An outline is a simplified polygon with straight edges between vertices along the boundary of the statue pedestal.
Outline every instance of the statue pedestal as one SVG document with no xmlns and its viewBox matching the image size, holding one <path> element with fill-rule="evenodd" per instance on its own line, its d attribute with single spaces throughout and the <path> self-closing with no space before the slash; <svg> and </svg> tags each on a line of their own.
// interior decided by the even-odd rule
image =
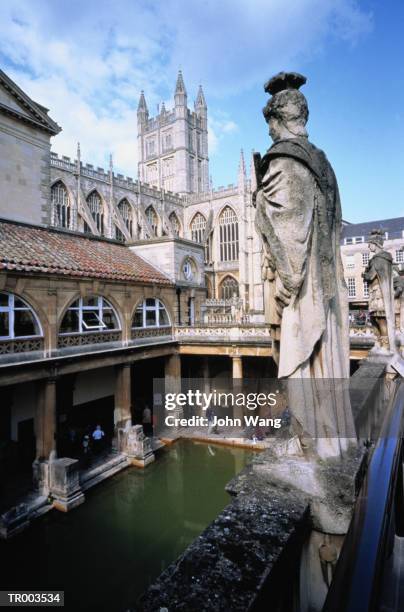
<svg viewBox="0 0 404 612">
<path fill-rule="evenodd" d="M 263 474 L 268 482 L 301 491 L 309 501 L 310 507 L 310 512 L 313 528 L 320 532 L 339 535 L 347 533 L 355 500 L 355 484 L 357 475 L 361 468 L 363 459 L 366 452 L 365 448 L 361 449 L 354 448 L 341 458 L 322 460 L 314 458 L 304 458 L 300 456 L 275 456 L 269 461 L 252 465 L 254 470 Z"/>
<path fill-rule="evenodd" d="M 53 505 L 56 509 L 67 512 L 84 502 L 85 498 L 80 486 L 79 478 L 78 459 L 62 458 L 51 461 L 50 468 L 50 492 L 53 498 Z"/>
<path fill-rule="evenodd" d="M 150 438 L 146 437 L 144 434 L 142 425 L 136 425 L 119 432 L 121 452 L 127 455 L 129 462 L 133 465 L 143 468 L 155 460 Z"/>
</svg>

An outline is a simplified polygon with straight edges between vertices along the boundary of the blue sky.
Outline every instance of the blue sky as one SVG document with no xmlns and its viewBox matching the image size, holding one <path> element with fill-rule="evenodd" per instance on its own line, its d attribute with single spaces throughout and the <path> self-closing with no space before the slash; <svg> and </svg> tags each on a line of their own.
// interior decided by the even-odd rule
<svg viewBox="0 0 404 612">
<path fill-rule="evenodd" d="M 210 132 L 210 170 L 215 187 L 236 181 L 240 148 L 244 149 L 248 165 L 252 149 L 263 152 L 271 145 L 261 110 L 267 99 L 262 83 L 279 70 L 300 70 L 309 80 L 303 89 L 310 106 L 309 139 L 325 150 L 336 172 L 340 186 L 344 218 L 353 222 L 404 215 L 404 8 L 401 0 L 219 0 L 166 0 L 162 3 L 133 0 L 98 1 L 58 0 L 3 0 L 0 5 L 0 65 L 30 96 L 50 109 L 50 114 L 64 129 L 54 140 L 53 149 L 61 154 L 75 156 L 76 142 L 80 141 L 84 161 L 105 167 L 112 152 L 116 171 L 134 177 L 137 169 L 136 108 L 140 90 L 144 89 L 151 114 L 162 100 L 170 107 L 178 68 L 182 67 L 191 105 L 200 82 L 203 86 L 208 105 Z"/>
</svg>

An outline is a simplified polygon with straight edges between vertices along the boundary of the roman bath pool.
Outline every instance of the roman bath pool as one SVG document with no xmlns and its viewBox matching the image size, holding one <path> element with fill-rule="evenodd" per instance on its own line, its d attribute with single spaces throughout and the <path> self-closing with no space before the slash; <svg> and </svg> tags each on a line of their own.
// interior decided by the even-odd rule
<svg viewBox="0 0 404 612">
<path fill-rule="evenodd" d="M 95 610 L 123 612 L 171 562 L 175 560 L 217 515 L 230 499 L 223 486 L 251 460 L 251 451 L 180 440 L 158 454 L 157 460 L 143 471 L 131 467 L 86 493 L 86 503 L 67 514 L 53 510 L 32 524 L 28 530 L 8 541 L 0 543 L 2 566 L 0 588 L 10 590 L 65 590 L 65 610 Z"/>
</svg>

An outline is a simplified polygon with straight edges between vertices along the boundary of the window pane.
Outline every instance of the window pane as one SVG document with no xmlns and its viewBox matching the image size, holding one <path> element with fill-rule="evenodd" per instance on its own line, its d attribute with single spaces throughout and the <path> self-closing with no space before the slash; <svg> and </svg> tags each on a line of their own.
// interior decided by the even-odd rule
<svg viewBox="0 0 404 612">
<path fill-rule="evenodd" d="M 9 335 L 9 314 L 5 312 L 0 312 L 0 336 L 8 337 Z"/>
<path fill-rule="evenodd" d="M 8 301 L 9 297 L 8 294 L 2 293 L 0 293 L 0 306 L 8 306 Z"/>
<path fill-rule="evenodd" d="M 15 297 L 14 300 L 14 307 L 17 308 L 22 308 L 27 309 L 27 305 L 21 300 Z"/>
<path fill-rule="evenodd" d="M 153 298 L 149 298 L 147 299 L 146 300 L 146 306 L 149 307 L 151 306 L 154 307 L 156 303 L 156 300 Z"/>
<path fill-rule="evenodd" d="M 92 298 L 83 298 L 83 306 L 98 306 L 98 298 L 94 297 L 90 297 Z"/>
<path fill-rule="evenodd" d="M 94 311 L 83 311 L 82 314 L 83 328 L 86 329 L 90 328 L 93 329 L 98 329 L 103 327 L 101 322 L 98 316 L 98 313 Z"/>
<path fill-rule="evenodd" d="M 109 309 L 103 311 L 103 321 L 104 323 L 108 329 L 116 329 L 117 327 L 116 319 L 113 312 Z"/>
<path fill-rule="evenodd" d="M 149 310 L 151 311 L 146 311 L 146 326 L 155 326 L 156 324 L 156 311 L 154 310 Z"/>
<path fill-rule="evenodd" d="M 17 310 L 14 314 L 14 333 L 15 337 L 35 335 L 38 331 L 35 326 L 32 314 L 27 310 Z"/>
<path fill-rule="evenodd" d="M 143 312 L 142 308 L 137 308 L 134 317 L 134 327 L 143 327 Z"/>
<path fill-rule="evenodd" d="M 159 325 L 162 326 L 169 325 L 169 321 L 167 313 L 164 307 L 164 309 L 159 308 Z"/>
<path fill-rule="evenodd" d="M 61 333 L 75 333 L 79 332 L 79 320 L 78 311 L 72 310 L 68 310 L 65 315 L 62 322 L 60 330 Z"/>
</svg>

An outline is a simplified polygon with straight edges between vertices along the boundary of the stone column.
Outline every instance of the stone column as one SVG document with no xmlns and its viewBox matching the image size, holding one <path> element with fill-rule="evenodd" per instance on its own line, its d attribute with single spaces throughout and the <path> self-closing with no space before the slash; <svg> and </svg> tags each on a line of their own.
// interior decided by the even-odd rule
<svg viewBox="0 0 404 612">
<path fill-rule="evenodd" d="M 36 458 L 33 464 L 33 482 L 34 488 L 44 495 L 49 494 L 50 486 L 49 461 L 56 459 L 56 378 L 49 378 L 42 382 L 38 394 L 35 418 L 36 450 Z"/>
<path fill-rule="evenodd" d="M 242 357 L 239 355 L 233 355 L 232 358 L 232 372 L 233 386 L 233 390 L 236 394 L 240 390 L 242 390 L 238 388 L 241 386 L 239 381 L 243 378 L 243 368 Z M 233 417 L 241 419 L 242 422 L 244 412 L 242 407 L 234 405 L 233 410 Z"/>
<path fill-rule="evenodd" d="M 165 376 L 166 388 L 170 388 L 170 392 L 176 392 L 180 389 L 181 373 L 181 361 L 179 353 L 175 353 L 166 357 L 165 368 Z"/>
<path fill-rule="evenodd" d="M 36 415 L 36 449 L 37 459 L 49 459 L 50 453 L 56 454 L 56 378 L 49 378 L 44 381 L 39 392 Z"/>
<path fill-rule="evenodd" d="M 126 439 L 125 433 L 129 430 L 132 425 L 132 414 L 131 410 L 132 406 L 131 385 L 131 364 L 121 364 L 116 369 L 115 392 L 114 421 L 114 436 L 113 447 L 118 451 L 123 451 L 124 440 Z"/>
<path fill-rule="evenodd" d="M 131 410 L 132 406 L 131 389 L 131 364 L 123 364 L 118 366 L 116 370 L 115 393 L 114 423 L 116 427 L 125 427 L 129 421 L 129 427 L 132 423 L 132 414 Z"/>
<path fill-rule="evenodd" d="M 232 356 L 232 378 L 235 379 L 241 379 L 243 378 L 243 374 L 242 357 L 239 355 L 234 355 L 236 356 Z"/>
<path fill-rule="evenodd" d="M 181 361 L 179 353 L 175 353 L 166 357 L 165 368 L 165 393 L 177 393 L 181 392 Z M 181 418 L 183 415 L 183 408 L 177 407 L 172 414 L 177 418 Z M 173 431 L 178 428 L 171 427 L 172 432 Z"/>
</svg>

